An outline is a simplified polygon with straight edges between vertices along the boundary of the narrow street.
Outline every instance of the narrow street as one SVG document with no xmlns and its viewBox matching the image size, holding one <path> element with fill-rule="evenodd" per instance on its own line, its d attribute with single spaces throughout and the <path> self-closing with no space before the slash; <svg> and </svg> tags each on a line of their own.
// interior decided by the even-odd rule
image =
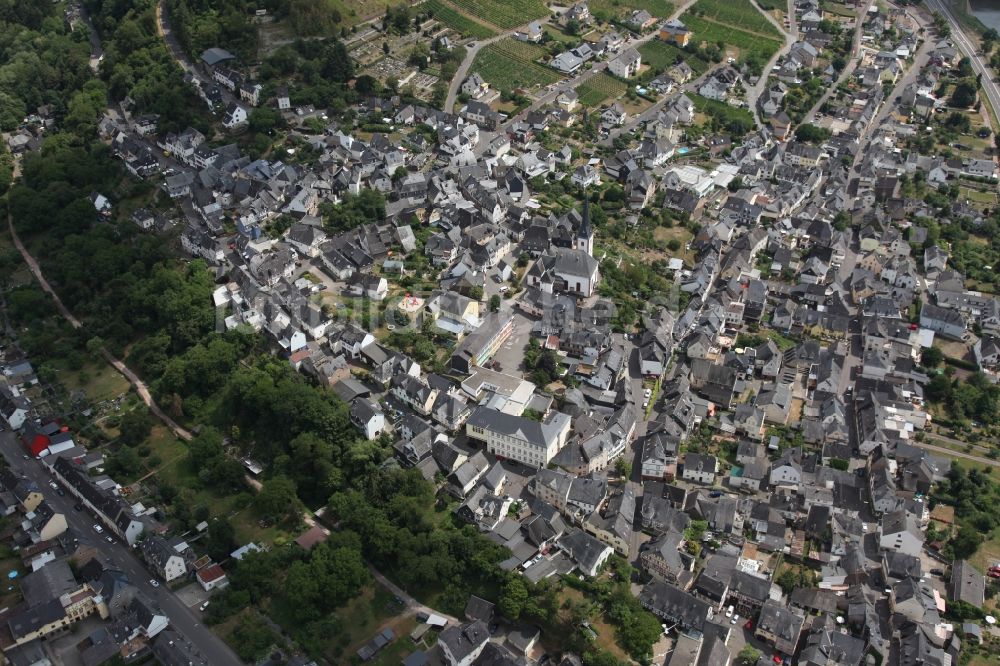
<svg viewBox="0 0 1000 666">
<path fill-rule="evenodd" d="M 852 42 L 852 47 L 850 58 L 834 84 L 829 87 L 803 118 L 802 124 L 808 124 L 812 122 L 817 112 L 836 91 L 838 87 L 844 83 L 856 69 L 858 58 L 864 19 L 873 0 L 869 1 L 863 8 L 859 8 L 859 14 L 855 27 Z"/>
<path fill-rule="evenodd" d="M 200 90 L 200 94 L 203 98 L 207 90 L 213 87 L 213 82 L 202 76 L 195 64 L 190 61 L 172 31 L 169 21 L 169 13 L 163 0 L 159 0 L 156 6 L 156 31 L 163 41 L 171 57 L 183 70 L 191 75 L 197 83 Z M 239 101 L 225 86 L 219 86 L 224 105 Z"/>
<path fill-rule="evenodd" d="M 91 534 L 94 541 L 99 543 L 99 551 L 110 563 L 127 575 L 131 583 L 139 589 L 143 595 L 157 603 L 174 628 L 189 638 L 203 655 L 211 666 L 237 666 L 243 663 L 229 647 L 207 627 L 203 624 L 198 610 L 185 605 L 177 595 L 162 585 L 154 587 L 150 582 L 152 576 L 128 547 L 116 539 L 107 542 L 93 530 L 94 519 L 84 511 L 75 511 L 71 495 L 62 496 L 50 491 L 48 484 L 53 480 L 44 464 L 34 459 L 24 460 L 19 454 L 23 449 L 15 434 L 4 430 L 0 435 L 0 447 L 9 467 L 16 473 L 32 480 L 45 492 L 46 501 L 58 512 L 64 514 L 69 527 L 84 538 Z"/>
<path fill-rule="evenodd" d="M 784 35 L 784 44 L 763 67 L 762 72 L 757 81 L 746 93 L 746 102 L 758 127 L 762 126 L 757 106 L 757 102 L 767 85 L 770 73 L 779 59 L 786 55 L 797 40 L 798 34 L 793 11 L 789 12 L 791 30 L 787 31 L 774 18 L 771 14 L 761 9 L 755 2 L 754 5 L 762 15 Z M 792 10 L 794 3 L 790 0 L 789 5 Z"/>
<path fill-rule="evenodd" d="M 103 59 L 103 50 L 100 38 L 93 24 L 86 6 L 81 1 L 77 6 L 81 18 L 87 26 L 88 32 L 88 38 L 91 45 L 91 51 L 89 63 L 91 69 L 95 74 L 98 73 L 100 64 Z"/>
</svg>

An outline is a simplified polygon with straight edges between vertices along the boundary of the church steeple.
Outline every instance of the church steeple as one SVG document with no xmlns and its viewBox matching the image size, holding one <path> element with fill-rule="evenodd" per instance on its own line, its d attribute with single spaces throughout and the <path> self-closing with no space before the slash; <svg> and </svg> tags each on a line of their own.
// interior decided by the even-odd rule
<svg viewBox="0 0 1000 666">
<path fill-rule="evenodd" d="M 589 197 L 585 189 L 582 196 L 584 196 L 583 203 L 582 220 L 578 231 L 575 245 L 576 249 L 584 251 L 589 255 L 593 256 L 593 249 L 594 235 L 590 224 L 589 207 Z"/>
</svg>

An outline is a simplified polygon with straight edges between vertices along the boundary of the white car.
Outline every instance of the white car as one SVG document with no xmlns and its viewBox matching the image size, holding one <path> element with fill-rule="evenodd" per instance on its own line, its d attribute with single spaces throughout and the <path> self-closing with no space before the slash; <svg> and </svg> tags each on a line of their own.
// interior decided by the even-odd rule
<svg viewBox="0 0 1000 666">
<path fill-rule="evenodd" d="M 647 399 L 643 404 L 643 409 L 647 409 L 649 405 L 649 401 Z"/>
<path fill-rule="evenodd" d="M 647 399 L 651 397 L 651 389 L 647 388 L 644 391 L 644 397 L 647 398 Z"/>
<path fill-rule="evenodd" d="M 205 611 L 209 605 L 210 603 L 210 601 L 205 601 L 200 607 L 200 611 Z"/>
<path fill-rule="evenodd" d="M 159 583 L 158 581 L 154 579 L 150 579 L 149 582 L 152 587 L 157 588 L 158 588 L 160 584 Z"/>
<path fill-rule="evenodd" d="M 99 534 L 103 533 L 103 528 L 98 524 L 94 524 L 93 529 Z"/>
<path fill-rule="evenodd" d="M 731 620 L 731 624 L 734 625 L 739 621 L 739 614 L 734 614 Z"/>
</svg>

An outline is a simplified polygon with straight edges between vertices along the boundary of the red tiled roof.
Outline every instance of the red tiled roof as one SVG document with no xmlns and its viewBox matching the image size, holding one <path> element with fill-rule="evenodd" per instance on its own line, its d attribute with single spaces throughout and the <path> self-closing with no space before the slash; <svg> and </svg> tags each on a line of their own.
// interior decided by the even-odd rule
<svg viewBox="0 0 1000 666">
<path fill-rule="evenodd" d="M 219 564 L 214 564 L 197 571 L 197 577 L 203 582 L 207 583 L 215 581 L 225 577 L 226 574 Z"/>
</svg>

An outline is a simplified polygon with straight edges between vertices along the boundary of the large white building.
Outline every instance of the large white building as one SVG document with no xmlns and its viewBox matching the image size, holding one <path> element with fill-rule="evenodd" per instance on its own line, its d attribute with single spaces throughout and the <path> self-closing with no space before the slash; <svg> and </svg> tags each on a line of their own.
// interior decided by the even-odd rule
<svg viewBox="0 0 1000 666">
<path fill-rule="evenodd" d="M 466 433 L 471 439 L 484 442 L 488 451 L 500 458 L 510 459 L 536 468 L 545 466 L 565 444 L 570 430 L 571 420 L 569 416 L 560 412 L 552 412 L 541 422 L 531 419 L 506 413 L 487 407 L 480 407 L 475 410 L 466 423 Z"/>
</svg>

